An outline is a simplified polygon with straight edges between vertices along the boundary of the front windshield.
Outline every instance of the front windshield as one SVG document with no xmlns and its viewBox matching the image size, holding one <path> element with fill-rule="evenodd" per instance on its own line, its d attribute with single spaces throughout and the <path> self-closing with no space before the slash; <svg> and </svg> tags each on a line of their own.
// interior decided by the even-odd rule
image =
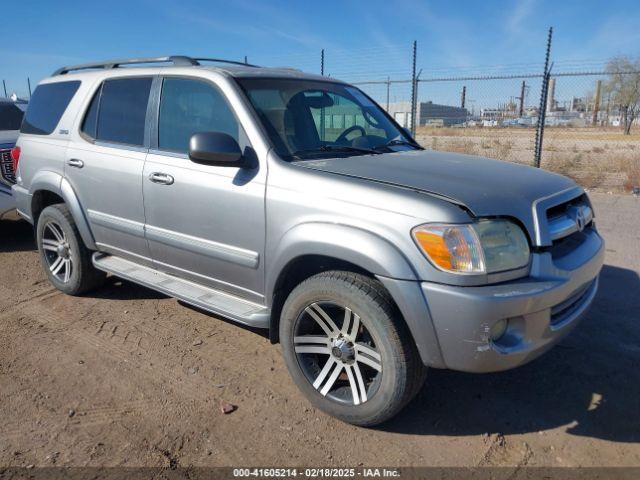
<svg viewBox="0 0 640 480">
<path fill-rule="evenodd" d="M 335 82 L 286 79 L 239 78 L 238 81 L 258 114 L 278 154 L 286 160 L 312 159 L 379 153 L 421 148 L 368 97 L 355 87 Z"/>
<path fill-rule="evenodd" d="M 19 130 L 22 122 L 23 114 L 22 110 L 16 106 L 12 103 L 6 102 L 0 102 L 0 130 Z"/>
</svg>

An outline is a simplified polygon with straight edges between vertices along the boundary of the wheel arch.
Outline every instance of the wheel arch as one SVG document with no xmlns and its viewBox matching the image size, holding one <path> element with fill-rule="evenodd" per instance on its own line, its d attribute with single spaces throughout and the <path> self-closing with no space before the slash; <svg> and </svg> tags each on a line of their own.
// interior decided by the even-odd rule
<svg viewBox="0 0 640 480">
<path fill-rule="evenodd" d="M 37 226 L 38 217 L 44 208 L 57 203 L 65 203 L 71 214 L 86 247 L 91 250 L 96 250 L 95 241 L 88 222 L 78 198 L 70 183 L 64 177 L 59 174 L 54 172 L 47 171 L 45 172 L 39 172 L 34 178 L 32 182 L 30 191 L 31 195 L 31 217 L 35 226 Z"/>
<path fill-rule="evenodd" d="M 373 233 L 350 226 L 326 223 L 305 223 L 288 231 L 279 243 L 267 272 L 273 272 L 267 276 L 266 289 L 266 299 L 271 302 L 271 313 L 269 335 L 273 343 L 278 342 L 278 328 L 281 309 L 287 297 L 296 285 L 315 274 L 330 270 L 343 270 L 356 272 L 372 278 L 379 276 L 416 280 L 416 274 L 406 258 L 394 245 Z"/>
</svg>

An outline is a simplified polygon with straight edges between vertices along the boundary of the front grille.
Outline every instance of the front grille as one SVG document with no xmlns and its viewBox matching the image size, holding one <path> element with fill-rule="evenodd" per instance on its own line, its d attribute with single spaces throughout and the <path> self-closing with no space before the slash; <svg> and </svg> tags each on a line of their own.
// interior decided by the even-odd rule
<svg viewBox="0 0 640 480">
<path fill-rule="evenodd" d="M 550 236 L 554 246 L 577 233 L 580 233 L 591 225 L 593 217 L 593 212 L 586 196 L 583 194 L 569 201 L 553 207 L 549 208 L 546 213 L 546 218 Z"/>
<path fill-rule="evenodd" d="M 566 202 L 560 204 L 552 207 L 547 210 L 547 218 L 552 218 L 565 213 L 570 206 L 588 204 L 588 201 L 585 193 L 575 198 Z"/>
<path fill-rule="evenodd" d="M 13 167 L 13 163 L 11 157 L 10 150 L 0 150 L 0 173 L 5 183 L 12 184 L 16 183 L 15 173 Z"/>
<path fill-rule="evenodd" d="M 552 326 L 556 326 L 571 317 L 574 313 L 580 309 L 589 298 L 596 284 L 596 280 L 593 280 L 580 288 L 567 299 L 551 309 L 551 320 L 550 322 Z"/>
</svg>

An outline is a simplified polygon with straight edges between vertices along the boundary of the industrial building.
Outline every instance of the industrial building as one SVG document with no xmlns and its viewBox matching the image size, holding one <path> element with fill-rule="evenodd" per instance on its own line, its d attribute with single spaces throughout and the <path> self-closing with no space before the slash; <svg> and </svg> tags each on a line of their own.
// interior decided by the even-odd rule
<svg viewBox="0 0 640 480">
<path fill-rule="evenodd" d="M 436 104 L 430 101 L 426 102 L 418 102 L 416 106 L 416 117 L 418 125 L 449 126 L 461 124 L 467 121 L 469 117 L 469 111 L 465 108 L 447 105 Z M 411 102 L 398 102 L 389 104 L 388 111 L 400 125 L 407 128 L 411 128 Z"/>
</svg>

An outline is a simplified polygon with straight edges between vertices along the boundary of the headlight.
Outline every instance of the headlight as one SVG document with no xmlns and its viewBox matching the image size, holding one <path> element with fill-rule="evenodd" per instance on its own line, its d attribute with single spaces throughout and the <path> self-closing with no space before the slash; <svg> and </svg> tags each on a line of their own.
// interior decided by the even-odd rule
<svg viewBox="0 0 640 480">
<path fill-rule="evenodd" d="M 484 220 L 471 224 L 427 224 L 416 227 L 411 231 L 415 241 L 431 262 L 439 268 L 448 272 L 467 274 L 478 274 L 491 273 L 519 268 L 528 265 L 530 252 L 527 240 L 522 229 L 513 223 L 506 220 Z"/>
</svg>

